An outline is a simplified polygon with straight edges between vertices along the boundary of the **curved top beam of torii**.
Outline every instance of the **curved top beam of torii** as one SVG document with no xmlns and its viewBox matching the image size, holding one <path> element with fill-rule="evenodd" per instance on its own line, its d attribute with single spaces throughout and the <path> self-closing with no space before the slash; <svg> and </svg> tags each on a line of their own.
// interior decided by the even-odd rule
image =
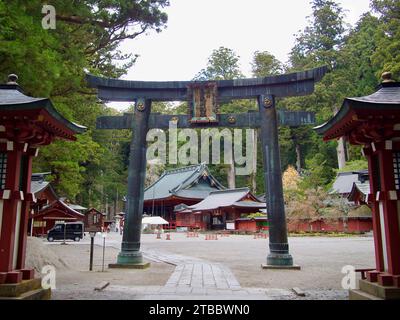
<svg viewBox="0 0 400 320">
<path fill-rule="evenodd" d="M 87 74 L 86 78 L 90 87 L 98 89 L 98 97 L 103 100 L 108 101 L 132 102 L 139 98 L 149 99 L 155 101 L 187 101 L 188 86 L 195 84 L 207 83 L 212 82 L 217 84 L 219 100 L 244 99 L 255 98 L 261 95 L 273 95 L 277 97 L 299 96 L 310 94 L 314 91 L 315 82 L 320 81 L 327 71 L 327 67 L 325 66 L 305 71 L 261 78 L 209 81 L 169 81 L 165 82 L 143 81 L 133 81 L 105 78 Z"/>
</svg>

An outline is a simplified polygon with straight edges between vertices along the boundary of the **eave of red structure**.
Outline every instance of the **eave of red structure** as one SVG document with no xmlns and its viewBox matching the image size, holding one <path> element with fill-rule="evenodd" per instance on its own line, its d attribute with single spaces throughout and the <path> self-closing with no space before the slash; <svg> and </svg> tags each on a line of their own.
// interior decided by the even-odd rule
<svg viewBox="0 0 400 320">
<path fill-rule="evenodd" d="M 74 210 L 60 200 L 56 200 L 33 216 L 34 217 L 32 218 L 36 220 L 40 218 L 42 219 L 46 219 L 46 215 L 50 213 L 58 212 L 62 215 L 65 215 L 72 217 L 70 218 L 75 218 L 79 220 L 83 220 L 84 216 L 85 215 L 78 212 L 78 211 Z M 60 220 L 64 218 L 60 215 Z"/>
<path fill-rule="evenodd" d="M 168 197 L 159 199 L 149 200 L 145 200 L 144 202 L 144 206 L 160 205 L 171 205 L 183 203 L 194 204 L 199 202 L 204 199 L 190 198 L 181 197 L 173 195 Z"/>
<path fill-rule="evenodd" d="M 377 142 L 400 137 L 400 110 L 399 97 L 397 97 L 397 93 L 400 83 L 392 82 L 387 83 L 383 83 L 378 91 L 370 96 L 359 98 L 346 98 L 341 108 L 336 115 L 323 125 L 315 128 L 318 134 L 322 134 L 325 141 L 336 139 L 343 137 L 352 144 L 363 145 L 373 142 Z"/>
<path fill-rule="evenodd" d="M 76 140 L 75 135 L 84 132 L 86 128 L 69 121 L 60 114 L 55 108 L 50 100 L 45 98 L 33 98 L 24 94 L 19 86 L 15 84 L 0 85 L 0 120 L 1 124 L 0 131 L 0 139 L 6 139 L 20 143 L 28 143 L 32 146 L 48 145 L 55 138 L 70 140 Z"/>
<path fill-rule="evenodd" d="M 249 209 L 251 210 L 254 209 L 258 210 L 267 206 L 263 203 L 252 194 L 248 188 L 241 188 L 239 189 L 231 189 L 211 192 L 209 196 L 202 201 L 196 204 L 183 209 L 181 212 L 189 213 L 190 212 L 194 213 L 209 212 L 217 210 L 226 209 L 240 209 L 244 210 Z M 249 203 L 248 207 L 245 203 Z"/>
</svg>

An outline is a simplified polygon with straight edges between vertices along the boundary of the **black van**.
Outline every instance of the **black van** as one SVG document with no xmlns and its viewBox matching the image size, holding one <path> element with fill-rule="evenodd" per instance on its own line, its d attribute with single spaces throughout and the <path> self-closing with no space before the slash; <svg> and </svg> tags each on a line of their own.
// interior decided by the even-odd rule
<svg viewBox="0 0 400 320">
<path fill-rule="evenodd" d="M 84 234 L 84 226 L 83 222 L 71 222 L 69 223 L 57 223 L 53 228 L 48 231 L 47 235 L 47 239 L 50 243 L 51 242 L 55 240 L 70 240 L 79 241 L 83 238 Z M 65 225 L 66 226 L 66 230 L 64 230 Z"/>
</svg>

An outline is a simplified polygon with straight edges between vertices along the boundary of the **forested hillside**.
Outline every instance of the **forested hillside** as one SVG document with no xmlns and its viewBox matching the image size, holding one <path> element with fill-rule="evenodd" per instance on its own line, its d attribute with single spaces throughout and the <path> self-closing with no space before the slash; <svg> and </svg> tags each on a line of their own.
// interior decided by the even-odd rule
<svg viewBox="0 0 400 320">
<path fill-rule="evenodd" d="M 87 133 L 79 136 L 76 143 L 60 141 L 41 149 L 39 157 L 34 161 L 34 171 L 52 171 L 51 179 L 59 194 L 86 206 L 97 206 L 120 199 L 125 194 L 130 132 L 120 131 L 101 131 L 95 129 L 95 117 L 119 113 L 97 100 L 95 91 L 87 88 L 84 78 L 86 72 L 109 77 L 119 77 L 125 74 L 138 58 L 134 51 L 127 55 L 117 49 L 123 40 L 146 36 L 146 32 L 161 32 L 167 25 L 167 16 L 163 10 L 170 4 L 168 0 L 135 1 L 123 0 L 104 0 L 48 1 L 57 8 L 57 30 L 44 30 L 41 24 L 43 3 L 39 0 L 0 0 L 0 75 L 3 82 L 9 73 L 15 73 L 19 75 L 21 85 L 29 95 L 40 97 L 50 97 L 58 110 L 68 119 L 88 127 Z M 313 12 L 305 29 L 297 32 L 295 43 L 290 53 L 288 61 L 279 61 L 268 52 L 273 49 L 259 41 L 252 63 L 254 77 L 259 77 L 308 69 L 326 64 L 330 71 L 317 86 L 315 93 L 307 97 L 291 98 L 277 101 L 280 109 L 315 111 L 319 124 L 333 116 L 345 97 L 365 95 L 373 92 L 378 84 L 383 71 L 392 71 L 394 79 L 400 79 L 400 2 L 396 0 L 371 0 L 371 11 L 363 15 L 354 27 L 345 24 L 345 11 L 333 0 L 312 0 Z M 280 133 L 282 169 L 286 170 L 290 164 L 301 173 L 303 190 L 321 187 L 327 188 L 334 177 L 337 169 L 360 169 L 366 167 L 359 148 L 348 146 L 342 141 L 326 143 L 309 127 L 294 129 L 282 127 Z M 229 48 L 220 47 L 211 52 L 208 64 L 193 79 L 233 79 L 242 77 L 237 54 Z M 258 194 L 264 192 L 261 153 L 258 147 L 257 173 L 253 176 L 232 178 L 232 168 L 225 165 L 212 165 L 211 170 L 223 184 L 233 186 L 251 186 Z M 256 107 L 254 101 L 234 102 L 221 106 L 223 112 L 245 112 Z M 171 113 L 185 110 L 185 105 L 172 105 L 155 104 L 154 110 Z M 151 175 L 157 175 L 164 167 L 151 171 Z"/>
</svg>

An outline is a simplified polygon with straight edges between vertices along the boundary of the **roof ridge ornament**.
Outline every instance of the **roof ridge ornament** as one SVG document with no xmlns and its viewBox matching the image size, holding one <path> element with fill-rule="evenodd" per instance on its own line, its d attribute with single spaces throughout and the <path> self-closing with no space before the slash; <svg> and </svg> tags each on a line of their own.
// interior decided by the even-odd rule
<svg viewBox="0 0 400 320">
<path fill-rule="evenodd" d="M 18 81 L 19 78 L 18 77 L 16 74 L 11 74 L 9 75 L 8 76 L 7 85 L 18 85 L 17 81 Z"/>
<path fill-rule="evenodd" d="M 381 76 L 382 80 L 382 83 L 393 83 L 396 81 L 392 79 L 392 73 L 390 72 L 383 72 Z"/>
</svg>

